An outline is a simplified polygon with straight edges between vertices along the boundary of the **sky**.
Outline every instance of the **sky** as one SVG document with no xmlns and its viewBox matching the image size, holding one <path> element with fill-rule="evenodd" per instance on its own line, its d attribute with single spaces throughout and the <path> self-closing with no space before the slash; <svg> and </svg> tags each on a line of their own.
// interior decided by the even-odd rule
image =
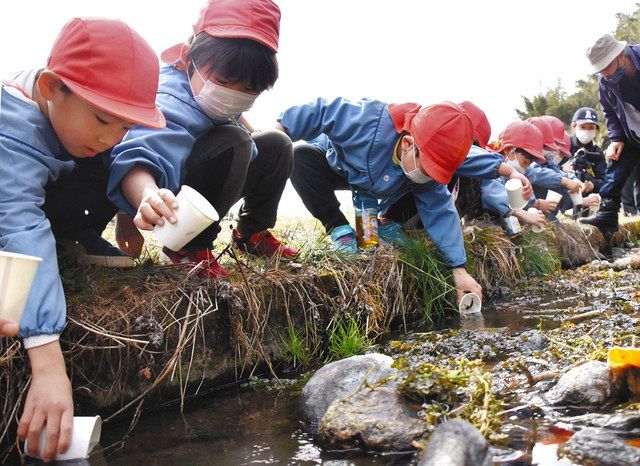
<svg viewBox="0 0 640 466">
<path fill-rule="evenodd" d="M 247 117 L 255 128 L 272 128 L 279 113 L 288 107 L 320 97 L 374 98 L 388 102 L 416 102 L 427 105 L 442 100 L 471 100 L 487 113 L 495 137 L 509 122 L 517 118 L 514 108 L 522 108 L 522 96 L 530 97 L 554 87 L 560 81 L 568 93 L 573 91 L 575 82 L 588 76 L 591 69 L 584 52 L 601 34 L 614 32 L 617 13 L 630 13 L 636 9 L 635 2 L 627 0 L 530 0 L 452 0 L 435 2 L 422 0 L 276 0 L 282 12 L 279 54 L 280 77 L 273 89 L 261 95 Z M 51 46 L 61 28 L 70 18 L 78 16 L 102 16 L 122 19 L 142 35 L 157 53 L 188 38 L 204 0 L 182 0 L 178 2 L 159 0 L 24 0 L 3 3 L 0 33 L 0 76 L 19 70 L 44 66 Z M 283 199 L 289 213 L 304 214 L 304 208 L 289 185 Z"/>
</svg>

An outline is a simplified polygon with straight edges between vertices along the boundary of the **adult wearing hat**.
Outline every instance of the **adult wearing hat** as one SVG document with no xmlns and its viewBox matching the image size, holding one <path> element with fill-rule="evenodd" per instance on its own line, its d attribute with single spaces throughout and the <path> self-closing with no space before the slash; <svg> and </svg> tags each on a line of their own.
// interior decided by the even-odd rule
<svg viewBox="0 0 640 466">
<path fill-rule="evenodd" d="M 294 169 L 291 176 L 292 183 L 308 210 L 322 222 L 336 249 L 354 253 L 357 249 L 355 232 L 342 212 L 334 191 L 351 189 L 354 194 L 354 205 L 369 202 L 383 212 L 391 200 L 412 192 L 421 219 L 426 231 L 451 269 L 459 299 L 465 290 L 481 294 L 481 286 L 466 272 L 466 258 L 460 220 L 447 187 L 456 169 L 466 158 L 474 138 L 473 124 L 466 111 L 455 103 L 445 102 L 425 107 L 415 103 L 389 104 L 376 100 L 363 99 L 355 101 L 339 98 L 330 101 L 320 98 L 312 102 L 287 109 L 278 117 L 278 127 L 295 140 L 311 141 L 323 136 L 323 143 L 298 145 L 294 151 Z"/>
<path fill-rule="evenodd" d="M 599 95 L 605 118 L 609 137 L 612 142 L 607 149 L 606 155 L 610 162 L 606 170 L 600 192 L 602 200 L 599 210 L 592 216 L 581 220 L 581 222 L 594 225 L 604 232 L 615 232 L 618 228 L 618 215 L 621 199 L 621 191 L 626 180 L 637 164 L 639 159 L 640 141 L 640 77 L 637 72 L 640 67 L 640 45 L 627 45 L 626 42 L 617 40 L 608 33 L 601 37 L 587 50 L 586 55 L 593 67 L 593 71 L 599 75 Z"/>
</svg>

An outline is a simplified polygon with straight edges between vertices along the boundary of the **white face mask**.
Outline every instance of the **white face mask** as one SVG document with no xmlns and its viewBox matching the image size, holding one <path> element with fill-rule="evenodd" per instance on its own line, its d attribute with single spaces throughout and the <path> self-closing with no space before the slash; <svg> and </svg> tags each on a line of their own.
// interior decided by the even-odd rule
<svg viewBox="0 0 640 466">
<path fill-rule="evenodd" d="M 576 138 L 583 144 L 587 144 L 595 139 L 597 132 L 596 130 L 590 130 L 576 129 L 575 132 Z"/>
<path fill-rule="evenodd" d="M 510 165 L 517 171 L 522 174 L 524 174 L 526 170 L 526 168 L 521 166 L 519 162 L 516 160 L 509 160 L 508 163 Z"/>
<path fill-rule="evenodd" d="M 194 70 L 203 81 L 204 85 L 198 94 L 194 94 L 194 98 L 203 112 L 211 119 L 221 121 L 232 120 L 236 120 L 239 115 L 251 108 L 257 97 L 257 95 L 239 91 L 215 84 L 209 80 L 205 80 L 194 65 Z"/>
<path fill-rule="evenodd" d="M 415 183 L 420 184 L 424 184 L 433 179 L 421 171 L 417 164 L 417 160 L 416 153 L 417 150 L 414 143 L 410 149 L 403 151 L 400 160 L 400 165 L 404 173 L 409 179 Z M 407 153 L 411 152 L 411 160 L 413 160 L 413 169 L 409 170 L 405 169 L 403 159 Z"/>
</svg>

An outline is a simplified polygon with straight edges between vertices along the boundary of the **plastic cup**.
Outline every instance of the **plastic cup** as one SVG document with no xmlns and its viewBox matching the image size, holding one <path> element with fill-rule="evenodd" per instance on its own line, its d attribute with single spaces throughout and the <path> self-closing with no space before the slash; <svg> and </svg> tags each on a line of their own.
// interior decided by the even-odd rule
<svg viewBox="0 0 640 466">
<path fill-rule="evenodd" d="M 583 198 L 581 190 L 580 190 L 576 193 L 570 193 L 570 197 L 572 202 L 574 206 L 578 206 L 582 204 L 583 200 Z"/>
<path fill-rule="evenodd" d="M 12 320 L 18 323 L 20 322 L 37 268 L 42 259 L 38 257 L 9 252 L 0 251 L 0 317 Z"/>
<path fill-rule="evenodd" d="M 505 187 L 507 191 L 509 204 L 512 209 L 521 209 L 526 206 L 527 202 L 522 195 L 523 187 L 522 182 L 518 179 L 510 179 L 505 183 Z"/>
<path fill-rule="evenodd" d="M 174 211 L 177 222 L 172 224 L 167 221 L 162 226 L 156 225 L 154 229 L 154 234 L 158 241 L 168 248 L 174 251 L 178 251 L 211 224 L 219 219 L 218 213 L 205 197 L 189 186 L 183 185 L 176 198 L 179 208 Z"/>
<path fill-rule="evenodd" d="M 560 201 L 562 198 L 562 194 L 556 192 L 551 190 L 548 190 L 546 198 L 546 200 L 557 202 L 561 202 Z"/>
<path fill-rule="evenodd" d="M 473 293 L 464 294 L 459 304 L 459 312 L 464 316 L 472 315 L 473 314 L 477 314 L 481 312 L 482 303 L 480 298 L 477 294 Z"/>
<path fill-rule="evenodd" d="M 531 225 L 532 232 L 539 233 L 545 230 L 543 226 L 535 225 Z M 527 212 L 534 214 L 536 214 L 540 212 L 539 210 L 533 207 L 527 209 Z"/>
<path fill-rule="evenodd" d="M 99 443 L 101 432 L 101 426 L 102 422 L 100 416 L 95 416 L 79 417 L 73 417 L 73 429 L 71 441 L 67 450 L 63 453 L 57 453 L 54 458 L 57 461 L 64 461 L 82 459 L 87 458 L 92 449 Z M 42 459 L 42 453 L 44 452 L 46 437 L 46 431 L 44 430 L 40 434 L 38 455 L 37 458 Z M 28 441 L 25 441 L 25 453 L 29 456 Z"/>
</svg>

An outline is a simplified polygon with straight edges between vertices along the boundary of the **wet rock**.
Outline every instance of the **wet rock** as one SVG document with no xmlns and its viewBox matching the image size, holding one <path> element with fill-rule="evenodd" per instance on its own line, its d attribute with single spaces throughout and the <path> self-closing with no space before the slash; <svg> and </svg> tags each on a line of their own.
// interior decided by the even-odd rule
<svg viewBox="0 0 640 466">
<path fill-rule="evenodd" d="M 611 268 L 612 264 L 606 260 L 601 260 L 597 259 L 592 261 L 585 265 L 585 267 L 594 270 L 604 270 L 610 268 Z"/>
<path fill-rule="evenodd" d="M 386 355 L 376 353 L 348 358 L 325 365 L 315 373 L 302 390 L 301 403 L 303 413 L 307 422 L 307 429 L 313 436 L 318 433 L 320 423 L 330 404 L 335 400 L 352 394 L 360 388 L 365 380 L 371 384 L 377 383 L 382 379 L 397 375 L 397 371 L 391 367 L 393 359 Z"/>
<path fill-rule="evenodd" d="M 565 457 L 578 464 L 594 466 L 635 466 L 640 464 L 640 449 L 626 445 L 625 442 L 614 434 L 602 429 L 588 427 L 575 434 L 570 440 L 558 449 L 558 453 L 560 457 Z"/>
<path fill-rule="evenodd" d="M 544 396 L 551 405 L 601 405 L 619 398 L 623 389 L 623 377 L 620 371 L 611 370 L 606 362 L 590 361 L 568 371 L 560 378 L 558 383 Z"/>
<path fill-rule="evenodd" d="M 585 426 L 606 428 L 607 430 L 614 431 L 626 434 L 635 434 L 640 433 L 640 414 L 636 411 L 621 411 L 613 414 L 608 414 L 590 413 L 578 416 L 562 418 L 563 423 L 573 426 L 585 427 Z"/>
<path fill-rule="evenodd" d="M 624 250 L 624 249 L 617 247 L 613 247 L 611 250 L 611 256 L 613 259 L 617 259 L 621 258 L 626 254 Z"/>
<path fill-rule="evenodd" d="M 632 366 L 625 369 L 627 387 L 632 397 L 636 400 L 640 398 L 640 368 Z"/>
<path fill-rule="evenodd" d="M 525 352 L 530 353 L 538 351 L 543 351 L 547 347 L 548 343 L 548 339 L 542 335 L 541 331 L 535 330 L 530 330 L 520 334 L 520 338 L 522 341 L 520 348 Z"/>
<path fill-rule="evenodd" d="M 394 387 L 380 387 L 373 389 L 365 388 L 351 395 L 335 400 L 328 408 L 323 418 L 319 429 L 318 440 L 321 445 L 330 449 L 350 449 L 359 448 L 376 451 L 409 451 L 415 449 L 413 442 L 422 438 L 426 432 L 426 424 L 417 414 L 419 406 L 410 405 L 397 391 Z"/>
<path fill-rule="evenodd" d="M 430 438 L 419 466 L 488 466 L 492 464 L 492 458 L 487 441 L 473 425 L 466 421 L 460 420 L 449 420 L 437 427 Z"/>
</svg>

